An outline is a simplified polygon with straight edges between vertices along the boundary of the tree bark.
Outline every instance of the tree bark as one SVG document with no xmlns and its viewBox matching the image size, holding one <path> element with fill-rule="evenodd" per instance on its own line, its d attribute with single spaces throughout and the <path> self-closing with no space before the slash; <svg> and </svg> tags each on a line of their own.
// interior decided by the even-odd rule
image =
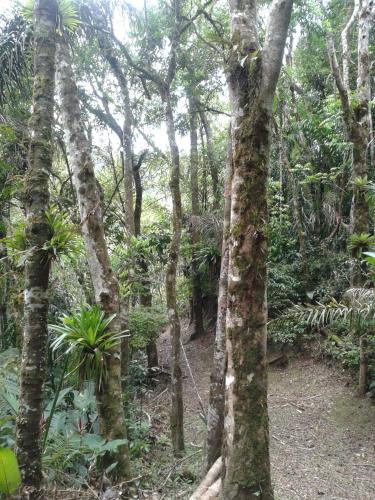
<svg viewBox="0 0 375 500">
<path fill-rule="evenodd" d="M 359 371 L 358 394 L 361 396 L 365 396 L 367 389 L 367 378 L 368 362 L 367 355 L 368 357 L 367 350 L 367 340 L 364 336 L 360 336 L 360 364 Z"/>
<path fill-rule="evenodd" d="M 215 157 L 215 152 L 213 142 L 211 125 L 208 119 L 204 110 L 199 106 L 199 112 L 200 118 L 206 137 L 207 150 L 207 154 L 210 172 L 212 183 L 213 196 L 214 200 L 213 209 L 218 210 L 220 206 L 220 201 L 221 197 L 219 179 L 217 164 Z"/>
<path fill-rule="evenodd" d="M 197 258 L 197 248 L 200 239 L 199 232 L 197 227 L 198 217 L 200 213 L 199 206 L 198 164 L 198 148 L 197 125 L 197 106 L 194 98 L 189 96 L 189 111 L 190 133 L 190 177 L 191 199 L 191 218 L 190 225 L 192 249 L 191 267 L 192 287 L 192 318 L 190 339 L 193 340 L 202 336 L 204 332 L 202 301 L 202 293 Z"/>
<path fill-rule="evenodd" d="M 67 135 L 68 149 L 73 169 L 73 182 L 75 187 L 80 210 L 82 233 L 86 247 L 87 259 L 95 295 L 95 301 L 107 315 L 117 314 L 111 325 L 112 330 L 117 331 L 124 329 L 123 319 L 120 313 L 119 292 L 118 284 L 111 267 L 103 226 L 100 199 L 88 142 L 84 132 L 81 115 L 76 83 L 73 75 L 71 58 L 66 43 L 61 40 L 58 49 L 58 80 L 62 106 L 62 115 Z M 102 436 L 108 440 L 127 438 L 123 407 L 121 385 L 121 349 L 119 344 L 108 352 L 108 374 L 102 385 L 97 391 L 97 397 L 100 431 Z M 112 454 L 111 461 L 117 461 L 117 465 L 113 473 L 117 479 L 130 479 L 130 470 L 128 446 L 124 443 Z"/>
<path fill-rule="evenodd" d="M 273 499 L 270 469 L 267 400 L 267 370 L 266 347 L 267 323 L 266 285 L 267 279 L 267 182 L 272 110 L 272 102 L 281 66 L 286 37 L 292 8 L 292 0 L 275 0 L 271 9 L 263 50 L 260 51 L 257 35 L 256 4 L 255 0 L 229 0 L 232 48 L 228 60 L 228 79 L 232 110 L 232 149 L 233 167 L 228 284 L 228 303 L 226 329 L 227 336 L 226 345 L 227 359 L 225 413 L 225 440 L 223 450 L 223 499 Z"/>
<path fill-rule="evenodd" d="M 229 135 L 224 198 L 225 198 L 224 207 L 223 237 L 222 246 L 218 301 L 218 310 L 212 372 L 211 373 L 209 404 L 207 414 L 207 431 L 206 454 L 206 470 L 209 470 L 214 463 L 221 454 L 223 441 L 224 409 L 224 385 L 226 366 L 226 326 L 227 304 L 228 278 L 229 250 L 229 239 L 231 207 L 232 156 L 231 142 L 231 138 Z"/>
<path fill-rule="evenodd" d="M 172 237 L 169 249 L 169 255 L 166 272 L 166 298 L 172 347 L 171 358 L 171 410 L 170 419 L 172 443 L 173 449 L 175 456 L 181 455 L 184 449 L 183 406 L 182 379 L 182 374 L 180 362 L 181 340 L 180 322 L 178 314 L 176 296 L 176 283 L 177 267 L 180 249 L 181 231 L 182 209 L 180 187 L 180 163 L 178 146 L 177 145 L 173 113 L 171 102 L 170 89 L 166 88 L 162 95 L 165 107 L 165 117 L 172 164 L 172 168 L 170 182 L 173 206 L 172 221 Z"/>
<path fill-rule="evenodd" d="M 30 125 L 31 133 L 29 156 L 29 166 L 26 176 L 25 187 L 26 235 L 29 248 L 34 250 L 26 262 L 25 273 L 24 329 L 20 381 L 20 403 L 17 421 L 17 453 L 22 475 L 22 495 L 28 498 L 37 498 L 42 478 L 41 452 L 39 441 L 41 433 L 41 421 L 43 413 L 43 386 L 45 375 L 46 352 L 47 344 L 48 285 L 50 268 L 50 258 L 42 248 L 49 239 L 49 228 L 44 215 L 49 203 L 49 174 L 52 164 L 52 136 L 55 72 L 55 54 L 56 42 L 55 37 L 57 9 L 55 0 L 36 0 L 34 10 L 34 68 L 33 107 Z"/>
<path fill-rule="evenodd" d="M 1 241 L 6 235 L 5 221 L 0 206 L 0 351 L 5 349 L 5 335 L 7 323 L 7 307 L 8 295 L 9 281 L 8 276 L 7 249 L 6 245 Z"/>
</svg>

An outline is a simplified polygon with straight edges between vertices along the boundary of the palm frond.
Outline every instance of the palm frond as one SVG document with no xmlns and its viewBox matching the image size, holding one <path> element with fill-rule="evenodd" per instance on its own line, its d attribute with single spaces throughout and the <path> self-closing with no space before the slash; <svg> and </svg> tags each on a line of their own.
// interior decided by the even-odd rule
<svg viewBox="0 0 375 500">
<path fill-rule="evenodd" d="M 17 14 L 12 19 L 7 20 L 1 31 L 0 36 L 0 108 L 15 95 L 15 90 L 23 92 L 30 90 L 29 77 L 31 72 L 30 55 L 31 32 L 29 23 L 21 16 Z"/>
</svg>

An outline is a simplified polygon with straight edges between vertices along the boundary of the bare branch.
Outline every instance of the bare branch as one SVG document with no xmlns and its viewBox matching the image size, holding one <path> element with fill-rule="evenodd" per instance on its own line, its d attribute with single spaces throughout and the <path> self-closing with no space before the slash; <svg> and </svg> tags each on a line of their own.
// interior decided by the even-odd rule
<svg viewBox="0 0 375 500">
<path fill-rule="evenodd" d="M 349 38 L 355 21 L 358 15 L 360 3 L 360 0 L 355 0 L 353 10 L 350 18 L 348 22 L 343 30 L 341 34 L 342 58 L 342 68 L 343 84 L 347 91 L 349 90 L 349 67 L 350 59 Z"/>
<path fill-rule="evenodd" d="M 274 0 L 269 17 L 265 41 L 264 44 L 262 61 L 263 67 L 262 81 L 263 95 L 266 101 L 271 99 L 275 90 L 282 63 L 283 55 L 293 4 L 293 0 Z"/>
</svg>

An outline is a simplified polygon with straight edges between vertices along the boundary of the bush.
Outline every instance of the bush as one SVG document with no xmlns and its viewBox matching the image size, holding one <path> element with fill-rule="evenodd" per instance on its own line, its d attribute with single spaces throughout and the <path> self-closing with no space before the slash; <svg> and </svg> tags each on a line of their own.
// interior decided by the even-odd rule
<svg viewBox="0 0 375 500">
<path fill-rule="evenodd" d="M 301 285 L 298 279 L 300 272 L 297 265 L 281 264 L 273 264 L 269 267 L 268 276 L 268 311 L 270 318 L 274 318 L 294 303 L 301 299 L 303 292 L 301 288 Z"/>
<path fill-rule="evenodd" d="M 304 322 L 294 318 L 281 318 L 270 322 L 268 328 L 268 336 L 269 342 L 280 347 L 284 346 L 297 344 L 303 340 L 311 331 L 311 328 Z"/>
<path fill-rule="evenodd" d="M 130 337 L 130 347 L 135 350 L 138 349 L 144 349 L 151 340 L 156 340 L 165 324 L 166 324 L 166 316 L 163 309 L 157 306 L 152 306 L 148 307 L 142 306 L 136 306 L 129 311 L 128 326 Z"/>
</svg>

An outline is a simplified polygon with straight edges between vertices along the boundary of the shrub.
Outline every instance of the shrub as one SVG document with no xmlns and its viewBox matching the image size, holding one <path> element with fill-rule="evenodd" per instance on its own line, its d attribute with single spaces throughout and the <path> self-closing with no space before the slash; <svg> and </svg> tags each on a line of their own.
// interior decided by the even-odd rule
<svg viewBox="0 0 375 500">
<path fill-rule="evenodd" d="M 129 311 L 129 318 L 128 325 L 130 337 L 130 347 L 135 350 L 145 348 L 150 341 L 155 340 L 159 335 L 166 322 L 166 316 L 162 308 L 157 306 L 152 306 L 148 307 L 144 306 L 136 306 Z"/>
<path fill-rule="evenodd" d="M 301 287 L 298 277 L 300 273 L 296 265 L 282 264 L 271 264 L 268 273 L 268 310 L 270 318 L 274 318 L 284 310 L 300 299 L 303 293 Z"/>
</svg>

